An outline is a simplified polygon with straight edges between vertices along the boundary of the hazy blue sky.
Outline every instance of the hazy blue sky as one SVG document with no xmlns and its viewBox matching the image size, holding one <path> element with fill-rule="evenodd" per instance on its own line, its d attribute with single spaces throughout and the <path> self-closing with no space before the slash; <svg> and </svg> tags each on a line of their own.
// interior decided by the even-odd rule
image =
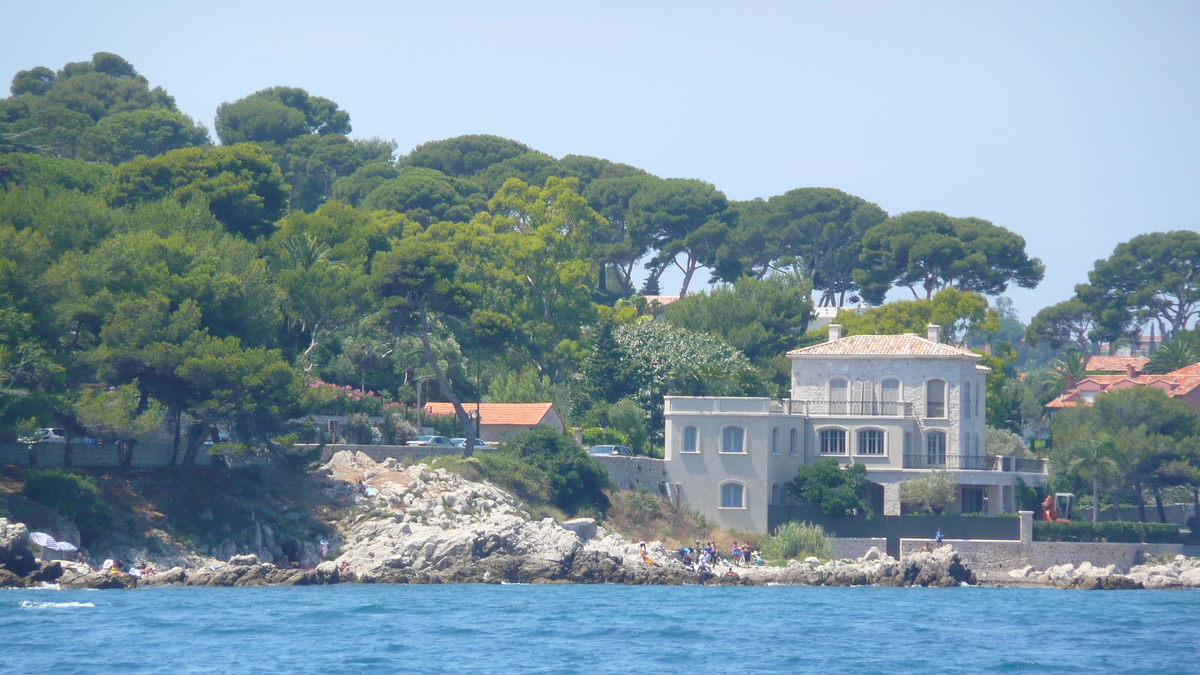
<svg viewBox="0 0 1200 675">
<path fill-rule="evenodd" d="M 511 137 L 552 155 L 589 154 L 639 166 L 660 176 L 702 178 L 736 199 L 767 197 L 798 187 L 828 185 L 856 194 L 894 214 L 917 209 L 984 218 L 1022 234 L 1047 267 L 1046 279 L 1036 291 L 1010 290 L 1024 321 L 1041 307 L 1067 298 L 1095 261 L 1138 232 L 1200 228 L 1200 2 L 811 3 L 478 3 L 16 2 L 0 0 L 0 79 L 39 64 L 56 69 L 99 51 L 117 52 L 176 97 L 180 109 L 211 127 L 215 106 L 272 85 L 293 85 L 336 101 L 351 114 L 356 136 L 393 138 L 403 153 L 422 142 L 473 132 Z M 677 289 L 676 277 L 664 281 L 664 293 Z"/>
</svg>

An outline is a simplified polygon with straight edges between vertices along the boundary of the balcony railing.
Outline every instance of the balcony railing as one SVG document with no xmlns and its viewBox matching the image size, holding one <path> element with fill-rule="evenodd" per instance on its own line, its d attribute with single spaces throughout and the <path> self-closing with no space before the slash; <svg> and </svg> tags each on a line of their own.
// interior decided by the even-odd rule
<svg viewBox="0 0 1200 675">
<path fill-rule="evenodd" d="M 913 413 L 913 403 L 901 401 L 845 401 L 783 399 L 780 403 L 780 409 L 790 414 L 828 416 L 871 417 L 911 417 Z"/>
<path fill-rule="evenodd" d="M 990 456 L 924 453 L 903 455 L 903 467 L 919 469 L 943 469 L 976 470 L 1031 473 L 1040 474 L 1048 473 L 1047 460 L 1032 458 L 1020 458 L 1004 456 Z"/>
</svg>

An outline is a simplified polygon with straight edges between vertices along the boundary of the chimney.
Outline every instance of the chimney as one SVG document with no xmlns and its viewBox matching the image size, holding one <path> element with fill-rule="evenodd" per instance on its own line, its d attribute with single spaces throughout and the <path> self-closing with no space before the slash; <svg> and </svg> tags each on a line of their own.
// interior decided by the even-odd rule
<svg viewBox="0 0 1200 675">
<path fill-rule="evenodd" d="M 841 324 L 829 324 L 828 328 L 829 334 L 828 342 L 833 342 L 838 340 L 841 338 L 842 328 Z"/>
<path fill-rule="evenodd" d="M 1072 390 L 1076 387 L 1076 380 L 1074 376 L 1071 372 L 1068 371 L 1063 373 L 1064 379 L 1063 393 L 1066 393 Z"/>
<path fill-rule="evenodd" d="M 941 326 L 933 324 L 927 324 L 927 340 L 936 343 L 940 343 Z"/>
<path fill-rule="evenodd" d="M 1126 369 L 1127 377 L 1131 379 L 1137 377 L 1139 373 L 1137 366 L 1133 363 L 1126 363 Z"/>
</svg>

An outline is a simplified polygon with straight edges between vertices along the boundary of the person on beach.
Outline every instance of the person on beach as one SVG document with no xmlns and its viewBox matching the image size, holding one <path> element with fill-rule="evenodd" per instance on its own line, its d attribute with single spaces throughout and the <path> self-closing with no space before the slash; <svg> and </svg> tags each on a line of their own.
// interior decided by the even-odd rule
<svg viewBox="0 0 1200 675">
<path fill-rule="evenodd" d="M 940 528 L 936 531 L 935 537 L 936 547 L 940 548 L 943 540 L 943 535 Z"/>
<path fill-rule="evenodd" d="M 731 554 L 731 560 L 733 565 L 741 567 L 742 550 L 737 541 L 735 540 L 732 545 Z"/>
<path fill-rule="evenodd" d="M 749 567 L 751 564 L 751 550 L 749 544 L 744 544 L 742 548 L 743 556 L 743 560 L 744 566 Z"/>
</svg>

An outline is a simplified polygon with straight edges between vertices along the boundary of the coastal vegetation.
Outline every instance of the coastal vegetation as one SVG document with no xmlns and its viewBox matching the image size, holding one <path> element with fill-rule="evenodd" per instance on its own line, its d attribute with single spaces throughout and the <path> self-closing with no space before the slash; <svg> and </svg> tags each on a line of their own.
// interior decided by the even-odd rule
<svg viewBox="0 0 1200 675">
<path fill-rule="evenodd" d="M 99 52 L 89 60 L 16 72 L 0 112 L 0 441 L 10 442 L 40 427 L 63 427 L 76 438 L 127 440 L 159 428 L 174 442 L 174 464 L 191 465 L 206 444 L 231 453 L 279 454 L 310 431 L 293 422 L 310 414 L 349 415 L 354 438 L 401 441 L 419 431 L 413 404 L 433 399 L 455 403 L 455 417 L 420 421 L 448 436 L 473 434 L 465 401 L 552 402 L 587 441 L 621 442 L 650 457 L 663 453 L 663 395 L 786 395 L 789 383 L 786 351 L 825 339 L 808 328 L 815 308 L 834 308 L 846 334 L 923 332 L 926 323 L 943 325 L 943 341 L 979 350 L 990 373 L 985 396 L 989 438 L 1020 444 L 1052 460 L 1055 490 L 1076 492 L 1093 504 L 1158 504 L 1191 496 L 1200 515 L 1200 429 L 1196 416 L 1148 389 L 1102 396 L 1112 403 L 1064 411 L 1052 422 L 1045 407 L 1104 344 L 1116 349 L 1152 325 L 1160 341 L 1147 372 L 1165 372 L 1199 358 L 1200 234 L 1187 230 L 1136 235 L 1097 263 L 1073 296 L 1022 322 L 1003 292 L 1037 286 L 1046 270 L 1017 233 L 978 217 L 926 211 L 890 214 L 866 198 L 831 188 L 802 187 L 762 199 L 733 200 L 704 180 L 663 177 L 608 159 L 576 155 L 555 158 L 515 140 L 480 134 L 433 140 L 404 153 L 392 140 L 353 138 L 352 111 L 301 87 L 269 87 L 218 106 L 212 133 L 119 55 Z M 601 476 L 565 439 L 543 438 L 460 462 L 460 468 L 511 486 L 522 498 L 569 515 L 614 509 Z M 830 513 L 869 512 L 863 479 L 818 463 L 792 493 Z M 683 277 L 679 288 L 662 289 L 664 272 L 673 266 Z M 698 290 L 695 276 L 704 269 L 717 283 Z"/>
<path fill-rule="evenodd" d="M 809 557 L 814 557 L 824 561 L 834 558 L 831 538 L 820 525 L 803 522 L 792 521 L 781 526 L 772 534 L 766 538 L 763 544 L 762 557 L 772 564 L 786 565 L 790 560 L 803 560 Z"/>
</svg>

